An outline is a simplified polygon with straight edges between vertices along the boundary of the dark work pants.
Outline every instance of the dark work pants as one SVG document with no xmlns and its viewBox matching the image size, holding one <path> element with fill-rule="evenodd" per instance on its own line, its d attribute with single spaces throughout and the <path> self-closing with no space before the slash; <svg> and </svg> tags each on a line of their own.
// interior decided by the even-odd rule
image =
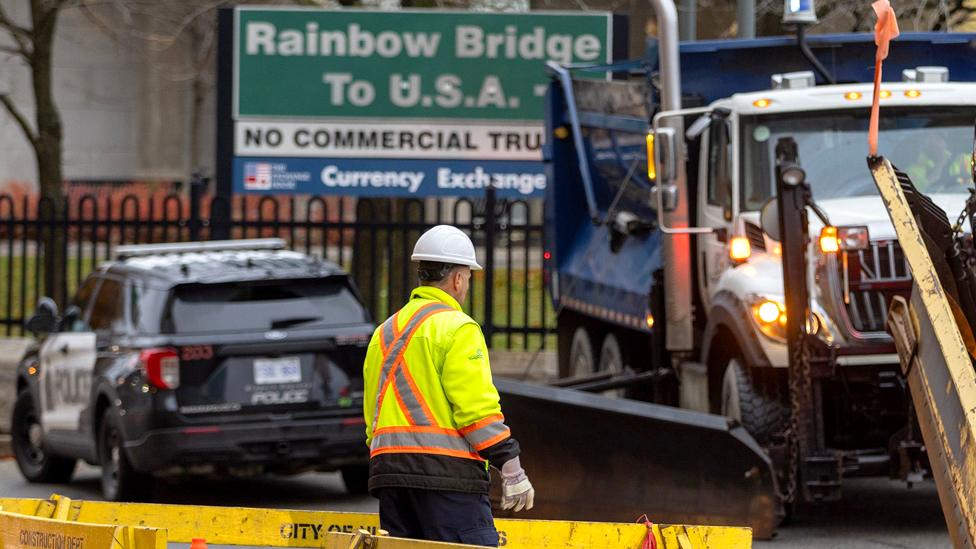
<svg viewBox="0 0 976 549">
<path fill-rule="evenodd" d="M 495 529 L 488 496 L 484 494 L 404 488 L 384 488 L 374 491 L 379 500 L 380 528 L 397 537 L 498 547 L 498 533 Z"/>
</svg>

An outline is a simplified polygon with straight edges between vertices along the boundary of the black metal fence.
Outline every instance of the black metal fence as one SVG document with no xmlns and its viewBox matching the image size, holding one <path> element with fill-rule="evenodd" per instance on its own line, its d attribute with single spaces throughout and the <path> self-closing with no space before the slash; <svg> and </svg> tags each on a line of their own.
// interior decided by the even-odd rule
<svg viewBox="0 0 976 549">
<path fill-rule="evenodd" d="M 330 260 L 350 271 L 376 320 L 382 320 L 404 303 L 417 279 L 409 257 L 414 242 L 424 230 L 441 223 L 453 224 L 472 235 L 486 270 L 475 273 L 465 309 L 482 325 L 491 347 L 532 350 L 551 345 L 553 315 L 543 282 L 543 227 L 539 221 L 541 204 L 533 201 L 496 199 L 492 191 L 479 199 L 358 199 L 346 197 L 303 197 L 239 196 L 227 201 L 203 194 L 201 185 L 193 185 L 188 195 L 164 194 L 85 195 L 72 197 L 67 206 L 59 210 L 49 201 L 0 194 L 0 334 L 19 336 L 40 295 L 48 295 L 63 303 L 96 266 L 113 258 L 114 247 L 123 244 L 178 242 L 227 238 L 281 237 L 294 249 Z M 56 272 L 46 269 L 48 250 L 61 250 L 63 267 Z"/>
</svg>

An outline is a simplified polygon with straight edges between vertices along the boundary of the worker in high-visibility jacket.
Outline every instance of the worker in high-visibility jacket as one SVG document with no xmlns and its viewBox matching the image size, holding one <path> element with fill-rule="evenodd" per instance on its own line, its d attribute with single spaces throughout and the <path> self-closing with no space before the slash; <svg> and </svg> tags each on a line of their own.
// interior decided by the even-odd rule
<svg viewBox="0 0 976 549">
<path fill-rule="evenodd" d="M 366 442 L 370 449 L 369 492 L 379 499 L 380 525 L 393 536 L 491 546 L 499 545 L 488 498 L 489 464 L 500 470 L 503 483 L 502 508 L 518 511 L 533 508 L 534 490 L 519 462 L 519 445 L 503 422 L 498 393 L 492 382 L 486 343 L 480 326 L 460 309 L 469 289 L 472 269 L 480 270 L 473 244 L 466 234 L 453 226 L 439 225 L 421 235 L 411 257 L 417 263 L 420 286 L 412 292 L 409 302 L 374 332 L 364 363 Z"/>
</svg>

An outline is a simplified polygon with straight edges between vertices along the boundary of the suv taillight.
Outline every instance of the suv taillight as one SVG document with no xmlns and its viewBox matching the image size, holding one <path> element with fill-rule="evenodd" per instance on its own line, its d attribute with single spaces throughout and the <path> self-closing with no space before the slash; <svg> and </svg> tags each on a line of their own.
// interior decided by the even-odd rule
<svg viewBox="0 0 976 549">
<path fill-rule="evenodd" d="M 175 389 L 179 386 L 180 378 L 179 369 L 180 365 L 178 355 L 174 349 L 162 348 L 151 348 L 140 351 L 140 362 L 147 378 L 152 385 L 160 389 Z"/>
</svg>

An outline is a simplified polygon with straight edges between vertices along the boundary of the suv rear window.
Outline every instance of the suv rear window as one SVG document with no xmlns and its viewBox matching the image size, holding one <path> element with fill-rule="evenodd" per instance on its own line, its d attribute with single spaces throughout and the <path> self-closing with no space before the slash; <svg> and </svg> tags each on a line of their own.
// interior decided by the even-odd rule
<svg viewBox="0 0 976 549">
<path fill-rule="evenodd" d="M 241 331 L 260 331 L 308 328 L 369 322 L 368 314 L 354 293 L 345 277 L 333 277 L 324 279 L 304 280 L 283 280 L 213 284 L 192 284 L 175 287 L 168 317 L 168 331 L 172 333 L 195 333 Z"/>
</svg>

